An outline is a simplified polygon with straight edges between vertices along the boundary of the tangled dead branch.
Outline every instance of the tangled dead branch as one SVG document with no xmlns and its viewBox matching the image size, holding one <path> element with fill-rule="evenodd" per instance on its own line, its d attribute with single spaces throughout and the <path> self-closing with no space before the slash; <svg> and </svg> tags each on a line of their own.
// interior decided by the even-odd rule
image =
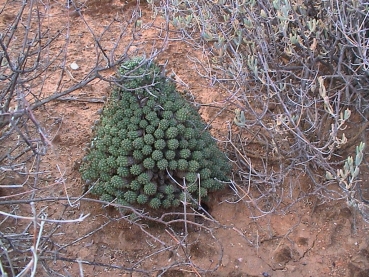
<svg viewBox="0 0 369 277">
<path fill-rule="evenodd" d="M 198 74 L 224 91 L 223 96 L 229 109 L 234 111 L 234 122 L 224 140 L 229 147 L 230 157 L 238 169 L 237 183 L 247 188 L 252 187 L 258 192 L 251 199 L 263 199 L 268 202 L 273 199 L 270 211 L 276 211 L 284 196 L 289 195 L 300 184 L 290 185 L 290 176 L 307 174 L 312 184 L 312 191 L 302 191 L 304 197 L 314 193 L 323 202 L 329 199 L 360 199 L 360 193 L 356 185 L 348 189 L 332 188 L 332 181 L 325 178 L 327 172 L 339 179 L 336 173 L 352 152 L 352 147 L 366 141 L 368 98 L 368 65 L 367 52 L 368 36 L 367 3 L 363 1 L 330 2 L 322 1 L 226 1 L 185 1 L 170 1 L 166 11 L 170 16 L 171 22 L 182 34 L 182 39 L 189 41 L 208 58 L 205 62 L 195 57 L 190 57 L 197 66 Z M 359 118 L 360 128 L 352 135 L 347 132 L 347 127 L 354 126 L 351 119 L 354 112 Z"/>
</svg>

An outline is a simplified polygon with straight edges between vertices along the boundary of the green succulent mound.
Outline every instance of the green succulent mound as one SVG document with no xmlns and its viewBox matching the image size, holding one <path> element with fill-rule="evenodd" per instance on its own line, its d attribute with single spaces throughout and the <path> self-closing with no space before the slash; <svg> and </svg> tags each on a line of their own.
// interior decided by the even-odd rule
<svg viewBox="0 0 369 277">
<path fill-rule="evenodd" d="M 176 90 L 173 82 L 162 76 L 159 67 L 152 63 L 143 62 L 139 57 L 122 64 L 118 71 L 119 84 L 114 90 L 95 128 L 95 132 L 90 151 L 85 158 L 81 168 L 82 178 L 88 183 L 93 185 L 91 192 L 99 196 L 103 200 L 130 205 L 147 206 L 155 209 L 177 207 L 184 198 L 185 192 L 191 194 L 196 201 L 200 197 L 204 199 L 208 198 L 208 192 L 215 191 L 223 188 L 223 181 L 228 181 L 227 176 L 230 171 L 230 166 L 226 157 L 218 148 L 213 138 L 205 129 L 205 124 L 193 106 L 185 100 L 181 96 Z"/>
</svg>

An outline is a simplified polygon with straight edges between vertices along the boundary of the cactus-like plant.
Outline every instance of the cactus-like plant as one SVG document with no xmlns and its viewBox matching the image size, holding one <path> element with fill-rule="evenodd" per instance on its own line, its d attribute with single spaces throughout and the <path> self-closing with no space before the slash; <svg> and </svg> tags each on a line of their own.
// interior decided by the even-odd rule
<svg viewBox="0 0 369 277">
<path fill-rule="evenodd" d="M 205 125 L 194 107 L 185 101 L 176 90 L 173 83 L 160 74 L 160 70 L 154 63 L 147 63 L 137 57 L 125 63 L 118 69 L 119 86 L 114 89 L 110 99 L 104 109 L 100 119 L 96 124 L 90 150 L 83 162 L 81 169 L 82 176 L 84 180 L 94 184 L 92 192 L 100 196 L 102 200 L 130 205 L 147 205 L 153 209 L 177 207 L 186 193 L 196 200 L 208 197 L 208 192 L 223 188 L 223 181 L 227 181 L 227 176 L 230 171 L 230 166 L 226 157 L 217 147 L 215 141 L 205 129 Z M 190 202 L 190 197 L 186 197 L 186 201 Z"/>
</svg>

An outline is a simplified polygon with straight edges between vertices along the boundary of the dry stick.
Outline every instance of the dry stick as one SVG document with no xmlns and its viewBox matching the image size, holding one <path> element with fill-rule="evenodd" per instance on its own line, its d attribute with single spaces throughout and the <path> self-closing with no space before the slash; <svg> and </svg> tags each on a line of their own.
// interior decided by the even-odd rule
<svg viewBox="0 0 369 277">
<path fill-rule="evenodd" d="M 84 275 L 82 263 L 80 259 L 77 259 L 77 261 L 79 268 L 80 276 L 83 277 L 84 277 Z"/>
<path fill-rule="evenodd" d="M 250 197 L 248 193 L 244 190 L 243 189 L 241 186 L 237 185 L 235 181 L 232 181 L 232 185 L 233 184 L 239 189 L 243 192 L 244 195 L 238 200 L 242 200 L 247 196 L 251 203 L 255 206 L 257 206 L 257 205 L 254 199 Z"/>
<path fill-rule="evenodd" d="M 89 235 L 88 233 L 85 237 L 89 236 L 90 234 L 91 236 L 91 232 Z M 188 260 L 190 261 L 190 258 L 186 255 Z M 194 268 L 194 271 L 197 272 L 196 268 Z M 171 247 L 167 248 L 164 250 L 170 249 L 170 248 Z M 42 259 L 42 257 L 37 257 L 40 259 Z M 73 241 L 75 242 L 71 242 L 74 243 L 78 241 Z M 200 275 L 198 274 L 198 276 L 202 276 Z M 100 227 L 103 228 L 103 227 L 104 226 Z M 193 266 L 192 263 L 191 266 Z M 96 229 L 95 232 L 97 231 Z M 79 238 L 82 239 L 84 238 Z M 57 257 L 57 252 L 56 255 Z M 142 227 L 141 225 L 140 227 Z M 150 233 L 149 235 L 151 235 Z"/>
<path fill-rule="evenodd" d="M 183 245 L 183 243 L 182 243 L 173 235 L 166 229 L 164 230 L 169 234 L 171 238 L 177 242 L 177 246 L 178 244 L 182 249 L 185 255 L 188 260 L 190 265 L 193 270 L 197 275 L 197 276 L 201 277 L 200 273 L 198 271 L 194 266 L 191 260 L 191 257 L 187 255 L 187 250 L 186 252 L 187 246 L 188 245 Z"/>
<path fill-rule="evenodd" d="M 74 101 L 81 102 L 98 103 L 105 103 L 105 101 L 101 98 L 88 98 L 80 97 L 69 96 L 65 97 L 61 97 L 55 100 L 60 101 Z"/>
<path fill-rule="evenodd" d="M 22 146 L 18 138 L 18 141 L 15 146 L 10 149 L 8 149 L 7 153 L 3 154 L 4 155 L 0 157 L 0 162 L 4 161 L 7 158 L 14 152 L 16 152 L 16 150 Z M 31 149 L 31 147 L 26 147 L 26 148 L 20 151 L 18 152 L 20 153 L 16 153 L 16 156 L 12 157 L 12 160 L 17 160 L 21 157 Z M 16 164 L 19 166 L 24 166 L 25 162 L 21 162 L 20 164 Z M 11 133 L 14 129 L 15 130 L 15 128 L 11 130 Z M 16 166 L 16 165 L 13 165 L 13 167 Z M 16 168 L 15 170 L 17 170 Z"/>
<path fill-rule="evenodd" d="M 169 229 L 165 229 L 165 233 L 166 231 L 170 237 L 179 245 L 180 245 L 180 241 L 167 230 Z"/>
<path fill-rule="evenodd" d="M 54 226 L 46 236 L 44 236 L 44 242 L 40 247 L 44 250 L 39 254 L 42 255 L 44 253 L 47 248 L 47 247 L 44 246 L 50 241 L 55 232 L 59 229 L 60 225 L 59 224 L 55 224 Z M 66 211 L 68 207 L 67 205 L 64 205 L 64 208 L 60 216 L 59 215 L 59 219 L 62 219 L 64 214 Z"/>
<path fill-rule="evenodd" d="M 246 192 L 238 185 L 233 181 L 232 180 L 232 184 L 233 184 L 244 193 L 244 196 L 238 201 L 242 200 L 246 195 L 250 200 L 250 201 L 259 212 L 263 214 L 259 216 L 252 216 L 249 218 L 254 219 L 259 218 L 269 214 L 275 211 L 276 207 L 273 207 L 273 209 L 269 211 L 264 211 L 260 208 L 259 207 L 254 199 L 250 197 L 248 193 Z M 282 195 L 280 196 L 279 202 L 277 206 L 282 202 Z M 283 188 L 282 190 L 282 194 L 283 194 Z"/>
<path fill-rule="evenodd" d="M 103 204 L 106 204 L 107 202 L 95 199 L 90 198 L 70 197 L 69 198 L 65 197 L 50 197 L 48 198 L 38 198 L 28 199 L 16 200 L 0 201 L 0 205 L 19 204 L 23 204 L 33 202 L 43 202 L 43 201 L 47 202 L 52 201 L 52 202 L 59 201 L 77 200 L 78 199 L 83 201 L 92 202 Z M 164 214 L 159 218 L 154 218 L 137 211 L 136 209 L 130 206 L 119 205 L 111 202 L 110 206 L 118 208 L 125 208 L 131 211 L 142 218 L 160 223 L 166 226 L 176 223 L 185 221 L 183 219 L 179 219 L 168 221 L 163 220 L 166 216 L 179 215 L 183 215 L 183 213 L 168 213 Z M 190 222 L 188 221 L 186 222 L 204 229 L 210 231 L 210 229 L 206 227 L 201 224 L 194 222 Z M 133 224 L 137 225 L 141 228 L 142 226 L 133 221 L 128 221 Z M 60 222 L 57 220 L 50 220 L 49 218 L 48 222 Z M 154 237 L 154 239 L 165 245 L 165 243 Z M 83 217 L 81 221 L 86 217 L 90 215 L 88 214 Z M 143 228 L 142 230 L 150 236 Z M 217 222 L 213 220 L 211 221 L 217 223 Z"/>
<path fill-rule="evenodd" d="M 36 102 L 30 106 L 30 110 L 33 110 L 49 102 L 57 99 L 68 94 L 85 86 L 97 78 L 99 78 L 99 71 L 102 71 L 106 69 L 104 68 L 95 68 L 86 78 L 79 83 L 74 85 L 68 89 L 59 93 L 56 93 L 39 101 Z"/>
<path fill-rule="evenodd" d="M 13 120 L 11 120 L 12 127 L 15 129 L 18 134 L 22 139 L 28 146 L 33 152 L 35 156 L 36 155 L 39 154 L 36 150 L 34 146 L 32 144 L 19 129 L 16 122 L 14 125 Z"/>
<path fill-rule="evenodd" d="M 198 180 L 198 208 L 202 207 L 201 206 L 201 196 L 200 192 L 201 186 L 200 175 L 199 173 L 197 174 Z"/>
<path fill-rule="evenodd" d="M 30 106 L 30 110 L 33 110 L 51 101 L 55 100 L 68 94 L 85 86 L 91 82 L 96 79 L 103 79 L 99 72 L 107 70 L 108 68 L 99 67 L 95 67 L 83 80 L 66 90 L 59 93 L 56 93 L 39 101 L 36 102 Z M 111 65 L 111 67 L 116 66 L 116 62 L 115 64 Z"/>
<path fill-rule="evenodd" d="M 287 233 L 283 236 L 281 240 L 274 251 L 272 252 L 272 256 L 274 256 L 275 252 L 278 250 L 282 243 L 288 235 L 292 233 L 292 232 L 301 222 L 301 217 L 298 223 L 297 223 L 289 229 Z"/>
<path fill-rule="evenodd" d="M 64 180 L 66 179 L 63 179 L 63 175 L 65 174 L 65 171 L 62 175 L 60 168 L 58 164 L 56 165 L 59 172 L 61 176 L 59 179 L 60 181 L 63 185 L 64 192 L 66 196 L 68 199 L 68 204 L 73 208 L 78 207 L 79 203 L 75 204 L 71 203 L 71 201 L 69 199 L 68 191 Z"/>
<path fill-rule="evenodd" d="M 71 244 L 72 244 L 88 236 L 97 231 L 98 230 L 94 230 L 94 231 L 88 234 L 84 237 L 72 242 Z M 56 256 L 56 259 L 60 258 L 56 255 L 58 255 L 58 253 L 57 251 L 54 255 L 55 258 Z M 40 261 L 43 258 L 45 258 L 44 255 L 43 257 L 39 257 Z M 61 247 L 63 248 L 58 249 L 59 251 L 66 246 Z M 101 226 L 99 229 L 103 228 L 105 226 Z M 133 271 L 133 269 L 130 269 L 130 271 Z M 61 260 L 64 260 L 62 257 Z M 85 263 L 89 263 L 87 262 L 82 262 Z M 105 265 L 108 266 L 109 268 L 109 265 Z M 166 248 L 169 249 L 171 248 Z M 77 261 L 78 263 L 78 258 Z M 162 251 L 164 251 L 163 249 Z M 114 266 L 113 268 L 115 268 Z M 136 271 L 138 271 L 137 269 Z M 80 263 L 81 265 L 81 262 Z"/>
<path fill-rule="evenodd" d="M 195 272 L 197 276 L 201 277 L 201 275 L 200 274 L 194 266 L 191 260 L 190 261 L 190 265 L 191 267 Z"/>
<path fill-rule="evenodd" d="M 47 256 L 40 256 L 39 258 L 41 259 L 54 261 L 57 260 L 71 262 L 78 263 L 95 266 L 99 266 L 108 268 L 124 270 L 130 272 L 134 272 L 147 273 L 147 271 L 146 270 L 142 270 L 124 267 L 122 266 L 108 264 L 97 262 L 92 262 L 84 260 L 78 259 L 73 259 L 59 256 L 57 253 L 56 255 L 51 257 Z"/>
<path fill-rule="evenodd" d="M 133 263 L 132 268 L 136 268 L 136 266 L 140 264 L 144 261 L 151 258 L 152 256 L 156 255 L 165 251 L 169 251 L 169 250 L 174 247 L 173 246 L 170 246 L 166 247 L 154 252 L 149 255 L 147 255 L 139 260 L 134 264 Z"/>
<path fill-rule="evenodd" d="M 187 198 L 187 186 L 185 178 L 183 178 L 184 197 L 183 205 L 184 207 L 184 221 L 185 235 L 183 240 L 184 242 L 184 246 L 180 245 L 186 249 L 183 249 L 184 253 L 186 256 L 189 262 L 191 267 L 199 277 L 201 277 L 201 276 L 194 266 L 193 265 L 193 264 L 190 257 L 187 254 L 187 250 L 186 252 L 187 246 L 188 231 L 187 220 L 187 211 L 188 207 Z"/>
<path fill-rule="evenodd" d="M 246 155 L 249 157 L 255 158 L 268 160 L 272 162 L 280 162 L 282 158 L 278 157 L 264 156 L 259 153 L 260 154 L 251 151 L 249 150 L 245 151 L 243 152 L 245 152 L 244 155 Z M 269 147 L 269 144 L 265 143 L 262 142 L 258 140 L 259 141 L 253 141 L 249 143 L 252 143 L 259 144 L 263 146 Z M 236 145 L 230 140 L 229 141 L 229 142 L 239 154 L 243 157 Z M 283 154 L 279 153 L 277 153 L 281 155 Z"/>
<path fill-rule="evenodd" d="M 242 231 L 241 231 L 237 228 L 236 227 L 232 227 L 232 230 L 236 231 L 240 236 L 241 234 L 241 237 L 245 239 L 251 246 L 254 246 L 254 244 L 244 235 Z"/>
<path fill-rule="evenodd" d="M 2 264 L 2 262 L 0 259 L 0 271 L 3 277 L 4 276 L 8 276 L 8 274 L 6 273 Z M 4 250 L 6 256 L 8 257 L 6 258 L 9 258 L 8 255 L 6 248 L 5 251 Z M 15 276 L 14 273 L 13 269 L 12 272 L 13 276 Z M 3 245 L 0 241 L 0 245 L 3 246 Z M 9 259 L 8 262 L 11 262 Z"/>
<path fill-rule="evenodd" d="M 38 217 L 36 212 L 35 203 L 33 202 L 30 203 L 31 207 L 33 216 L 33 222 L 34 232 L 33 230 L 34 238 L 34 242 L 32 246 L 31 247 L 32 254 L 32 259 L 30 263 L 32 262 L 32 267 L 31 276 L 34 276 L 37 267 L 38 259 L 37 254 L 39 242 L 39 239 L 42 234 L 42 230 L 44 225 L 45 224 L 41 222 L 39 232 L 38 231 L 39 235 L 37 237 L 35 236 L 37 233 L 37 225 L 38 225 L 37 221 L 37 217 Z"/>
<path fill-rule="evenodd" d="M 344 144 L 340 147 L 339 151 L 341 151 L 350 147 L 354 145 L 357 140 L 363 133 L 369 125 L 369 121 L 366 121 L 358 131 L 354 137 L 350 139 Z"/>
<path fill-rule="evenodd" d="M 184 208 L 184 224 L 185 232 L 184 241 L 187 247 L 187 238 L 188 234 L 187 223 L 187 190 L 186 181 L 184 177 L 183 180 L 184 196 L 183 206 Z"/>
<path fill-rule="evenodd" d="M 35 260 L 32 271 L 32 276 L 35 276 L 38 262 L 39 261 L 37 253 L 38 249 L 39 251 L 40 240 L 42 236 L 44 226 L 45 222 L 46 221 L 43 221 L 40 223 L 39 234 L 37 237 L 37 241 L 36 245 L 31 247 L 32 252 L 33 250 L 34 256 L 34 260 Z M 36 219 L 36 216 L 35 217 Z"/>
<path fill-rule="evenodd" d="M 58 252 L 59 251 L 63 249 L 80 241 L 92 235 L 102 229 L 106 226 L 111 223 L 111 221 L 107 221 L 98 228 L 77 239 L 73 241 L 58 248 Z"/>
<path fill-rule="evenodd" d="M 43 222 L 62 223 L 70 223 L 81 222 L 89 216 L 90 214 L 85 215 L 81 214 L 81 215 L 78 219 L 68 220 L 60 220 L 41 218 L 37 218 L 38 221 Z M 11 214 L 1 211 L 0 210 L 0 214 L 18 219 L 33 220 L 34 222 L 35 218 L 33 217 L 28 217 Z M 31 206 L 33 202 L 36 202 L 38 201 L 34 199 L 30 199 L 32 200 L 21 202 L 23 203 L 27 203 L 31 202 Z M 14 202 L 12 201 L 5 201 L 8 202 Z M 67 198 L 66 198 L 62 200 L 67 200 Z M 44 199 L 38 199 L 41 201 Z M 4 203 L 0 203 L 2 206 L 3 204 Z"/>
<path fill-rule="evenodd" d="M 257 255 L 260 259 L 259 252 L 259 239 L 258 228 L 256 231 L 256 243 Z"/>
<path fill-rule="evenodd" d="M 16 197 L 18 197 L 27 194 L 34 193 L 37 189 L 38 188 L 33 188 L 33 189 L 19 193 L 15 193 L 11 195 L 1 196 L 0 197 L 0 202 L 1 204 L 2 200 L 11 198 Z M 44 187 L 42 189 L 46 190 L 58 184 L 57 182 L 56 182 L 52 184 Z M 25 180 L 25 182 L 19 187 L 23 187 L 26 182 Z M 27 178 L 29 178 L 30 174 L 27 174 Z M 6 186 L 0 186 L 0 188 L 4 187 Z M 29 201 L 32 201 L 30 198 Z M 13 200 L 8 200 L 11 201 Z M 28 201 L 27 203 L 29 203 Z"/>
<path fill-rule="evenodd" d="M 19 274 L 18 276 L 25 276 L 26 273 L 31 270 L 31 276 L 34 276 L 35 272 L 35 268 L 37 267 L 37 262 L 38 260 L 37 255 L 37 251 L 38 241 L 39 237 L 34 236 L 33 244 L 30 249 L 32 253 L 32 258 L 27 265 Z M 33 218 L 30 218 L 28 219 L 33 220 L 33 232 L 36 236 L 37 232 L 37 215 L 35 207 L 34 202 L 32 202 L 30 203 L 32 212 L 34 216 Z"/>
<path fill-rule="evenodd" d="M 1 239 L 0 240 L 0 246 L 2 250 L 3 248 L 6 257 L 7 259 L 9 269 L 10 268 L 12 275 L 12 276 L 16 276 L 15 273 L 12 261 L 7 250 L 8 250 L 4 245 Z M 0 268 L 2 275 L 3 276 L 7 276 L 4 274 L 6 274 L 2 265 L 1 259 L 0 261 Z"/>
<path fill-rule="evenodd" d="M 128 221 L 132 224 L 139 227 L 143 233 L 144 232 L 147 235 L 153 239 L 153 240 L 158 242 L 164 246 L 166 246 L 166 243 L 161 240 L 150 233 L 144 229 L 143 225 L 141 224 L 139 224 L 133 221 L 134 222 L 130 221 Z M 150 219 L 154 221 L 156 220 Z"/>
</svg>

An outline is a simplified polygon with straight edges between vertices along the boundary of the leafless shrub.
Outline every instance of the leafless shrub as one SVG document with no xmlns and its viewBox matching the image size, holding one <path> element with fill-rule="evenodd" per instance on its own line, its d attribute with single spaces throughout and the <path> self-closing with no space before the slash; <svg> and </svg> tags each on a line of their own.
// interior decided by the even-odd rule
<svg viewBox="0 0 369 277">
<path fill-rule="evenodd" d="M 39 266 L 39 263 L 43 263 L 44 261 L 45 250 L 50 248 L 51 238 L 56 229 L 51 229 L 52 231 L 47 231 L 47 224 L 54 224 L 82 222 L 87 216 L 81 215 L 79 218 L 70 220 L 62 219 L 64 220 L 49 219 L 44 209 L 36 212 L 35 202 L 30 202 L 31 212 L 31 216 L 18 215 L 13 211 L 10 213 L 0 211 L 1 215 L 5 216 L 4 220 L 1 223 L 0 227 L 4 228 L 4 230 L 1 234 L 0 242 L 2 259 L 0 265 L 0 269 L 2 276 L 35 276 Z M 24 220 L 28 222 L 24 225 L 15 223 L 13 227 L 9 227 L 9 221 L 19 221 Z"/>
<path fill-rule="evenodd" d="M 91 266 L 104 268 L 108 270 L 117 270 L 121 272 L 137 272 L 143 275 L 157 274 L 161 277 L 165 272 L 176 269 L 186 269 L 201 277 L 205 273 L 215 271 L 220 265 L 223 253 L 221 242 L 216 238 L 215 230 L 222 226 L 208 214 L 201 215 L 196 210 L 192 210 L 185 206 L 183 211 L 165 213 L 157 216 L 148 214 L 130 207 L 125 207 L 115 204 L 111 204 L 98 200 L 86 198 L 55 198 L 51 197 L 20 200 L 5 201 L 1 203 L 2 207 L 7 205 L 20 206 L 30 206 L 30 216 L 18 215 L 15 210 L 8 212 L 0 212 L 5 218 L 1 223 L 1 254 L 2 258 L 0 269 L 3 276 L 36 276 L 42 272 L 51 276 L 71 276 L 70 268 L 59 264 L 64 262 L 76 265 L 80 270 L 79 276 L 83 276 L 87 267 Z M 111 258 L 98 257 L 78 258 L 66 250 L 70 249 L 83 242 L 86 249 L 94 244 L 94 237 L 99 236 L 99 232 L 116 223 L 126 225 L 142 240 L 147 241 L 147 247 L 136 254 L 120 248 L 120 253 L 115 254 L 119 261 L 111 263 Z M 92 217 L 105 217 L 104 223 L 93 226 L 92 230 L 80 233 L 75 237 L 66 237 L 63 233 L 63 225 L 76 223 L 91 219 L 92 215 L 81 215 L 72 219 L 67 214 L 74 210 L 66 203 L 70 201 L 94 202 L 106 205 L 111 205 L 126 212 L 116 216 L 96 215 Z M 201 240 L 213 245 L 213 253 L 207 258 L 213 259 L 205 268 L 197 264 L 191 258 L 190 249 Z M 65 204 L 57 220 L 48 217 L 47 204 L 52 202 L 54 207 L 57 200 Z M 36 203 L 42 203 L 46 206 L 41 211 L 36 211 Z M 17 220 L 16 224 L 10 228 L 9 222 Z M 115 249 L 106 249 L 106 253 L 114 253 Z M 166 230 L 159 237 L 158 230 Z M 152 264 L 153 258 L 157 260 L 154 268 Z"/>
<path fill-rule="evenodd" d="M 45 3 L 41 1 L 33 0 L 21 2 L 6 1 L 0 9 L 0 15 L 5 17 L 0 36 L 0 104 L 0 172 L 1 184 L 0 213 L 3 218 L 0 224 L 0 271 L 3 276 L 69 276 L 73 274 L 65 264 L 76 264 L 80 276 L 84 275 L 87 266 L 95 266 L 127 272 L 138 272 L 144 275 L 156 273 L 160 276 L 173 269 L 186 268 L 198 275 L 218 269 L 222 256 L 222 246 L 213 233 L 221 225 L 208 214 L 201 214 L 196 210 L 191 210 L 184 202 L 183 211 L 171 212 L 155 216 L 131 207 L 125 207 L 88 198 L 85 194 L 77 198 L 68 194 L 65 174 L 58 162 L 52 169 L 45 158 L 59 159 L 53 141 L 62 123 L 63 117 L 53 118 L 51 104 L 56 101 L 74 101 L 104 103 L 104 93 L 82 94 L 78 92 L 90 84 L 98 87 L 99 82 L 114 83 L 116 77 L 112 73 L 117 65 L 132 56 L 143 55 L 149 60 L 154 60 L 168 43 L 168 21 L 158 28 L 158 37 L 148 43 L 140 40 L 140 32 L 151 27 L 153 22 L 142 23 L 140 7 L 135 1 L 131 8 L 131 17 L 117 15 L 107 24 L 100 28 L 96 27 L 86 14 L 92 2 Z M 70 249 L 83 241 L 87 248 L 93 236 L 117 221 L 135 229 L 147 243 L 147 251 L 136 257 L 125 257 L 130 260 L 126 265 L 116 264 L 93 257 L 85 259 L 70 256 Z M 103 224 L 94 226 L 93 230 L 73 237 L 65 237 L 65 226 L 88 220 L 92 217 L 75 216 L 82 202 L 96 202 L 105 206 L 113 206 L 123 212 L 117 216 L 93 215 L 105 219 Z M 189 252 L 190 246 L 199 241 L 200 235 L 217 244 L 210 262 L 205 269 L 194 263 Z M 71 56 L 79 38 L 73 31 L 76 19 L 82 26 L 83 34 L 89 41 L 88 57 Z M 58 17 L 64 24 L 64 28 L 57 30 L 50 25 L 49 17 Z M 152 258 L 169 254 L 173 257 L 152 268 Z M 56 186 L 61 187 L 65 197 L 59 197 L 48 190 Z M 162 238 L 151 228 L 146 227 L 151 224 L 165 231 L 166 237 Z M 52 134 L 45 122 L 51 118 L 57 131 Z M 58 207 L 59 213 L 49 212 L 50 205 Z M 191 236 L 189 229 L 199 231 Z M 91 59 L 88 65 L 84 64 L 84 59 Z M 93 12 L 102 12 L 95 7 Z M 19 13 L 11 15 L 14 10 Z"/>
<path fill-rule="evenodd" d="M 229 149 L 229 155 L 236 167 L 233 190 L 242 200 L 256 209 L 255 216 L 263 216 L 281 208 L 280 204 L 283 198 L 292 204 L 308 195 L 318 196 L 323 201 L 342 199 L 355 199 L 364 204 L 358 188 L 360 183 L 357 175 L 350 189 L 343 186 L 337 187 L 337 183 L 343 184 L 336 170 L 341 168 L 348 155 L 353 153 L 352 147 L 365 140 L 365 135 L 368 124 L 366 118 L 368 103 L 368 3 L 364 1 L 291 1 L 287 0 L 243 1 L 184 1 L 168 1 L 165 11 L 170 15 L 171 22 L 181 33 L 181 38 L 187 41 L 207 55 L 208 61 L 192 57 L 197 64 L 198 73 L 212 84 L 224 90 L 224 98 L 227 102 L 227 109 L 234 112 L 234 121 L 230 124 L 228 137 L 224 139 Z M 354 136 L 346 137 L 345 128 L 349 125 L 351 113 L 360 114 L 361 121 Z M 299 183 L 295 180 L 306 175 L 313 185 L 311 189 L 298 189 Z M 292 195 L 296 190 L 300 191 L 300 195 Z M 160 11 L 164 7 L 155 6 Z M 326 173 L 334 178 L 326 178 Z"/>
</svg>

